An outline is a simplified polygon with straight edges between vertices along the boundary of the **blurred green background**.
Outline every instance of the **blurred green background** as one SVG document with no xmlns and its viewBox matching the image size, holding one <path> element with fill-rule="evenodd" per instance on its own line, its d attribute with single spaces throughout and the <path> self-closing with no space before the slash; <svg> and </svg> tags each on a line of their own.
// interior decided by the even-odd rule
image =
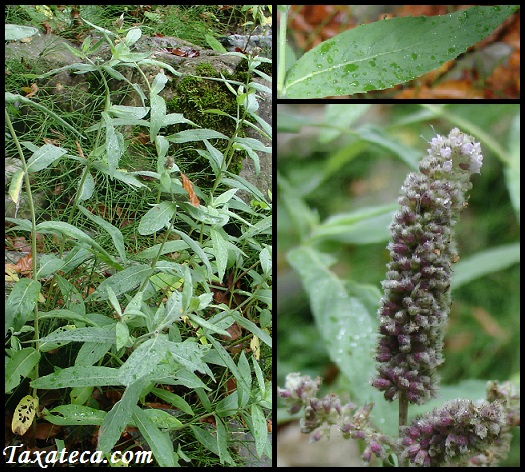
<svg viewBox="0 0 525 472">
<path fill-rule="evenodd" d="M 354 104 L 278 104 L 278 146 L 278 220 L 277 224 L 278 252 L 278 326 L 277 385 L 284 386 L 285 374 L 296 371 L 325 378 L 324 390 L 343 391 L 352 379 L 340 379 L 341 364 L 333 357 L 335 347 L 323 340 L 323 318 L 312 316 L 315 292 L 315 274 L 307 278 L 309 286 L 306 291 L 300 276 L 290 267 L 289 252 L 301 247 L 313 248 L 314 254 L 328 254 L 336 260 L 329 270 L 348 287 L 366 287 L 365 292 L 356 289 L 374 319 L 379 300 L 365 301 L 380 293 L 380 283 L 384 278 L 389 255 L 386 246 L 389 239 L 388 226 L 396 209 L 399 190 L 407 174 L 414 171 L 436 133 L 447 135 L 455 125 L 481 142 L 484 159 L 481 175 L 474 175 L 468 208 L 463 211 L 455 232 L 461 260 L 455 265 L 452 286 L 452 307 L 445 340 L 445 363 L 440 369 L 444 388 L 436 406 L 448 395 L 455 396 L 459 390 L 467 398 L 485 398 L 482 380 L 511 380 L 519 385 L 519 309 L 519 257 L 520 125 L 519 104 L 475 104 L 433 105 L 404 104 L 382 105 Z M 519 448 L 514 447 L 507 465 L 519 465 Z M 278 421 L 286 421 L 289 417 L 283 408 L 278 408 Z M 344 343 L 346 339 L 330 339 L 330 344 Z"/>
</svg>

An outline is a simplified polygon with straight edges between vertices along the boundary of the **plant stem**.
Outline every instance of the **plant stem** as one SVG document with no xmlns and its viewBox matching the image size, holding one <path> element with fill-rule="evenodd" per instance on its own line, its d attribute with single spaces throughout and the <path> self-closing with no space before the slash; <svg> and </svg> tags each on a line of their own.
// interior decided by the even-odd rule
<svg viewBox="0 0 525 472">
<path fill-rule="evenodd" d="M 19 154 L 23 168 L 28 202 L 31 215 L 31 246 L 32 268 L 33 281 L 38 283 L 37 272 L 37 257 L 36 238 L 37 234 L 36 227 L 36 222 L 35 209 L 31 189 L 29 174 L 26 161 L 18 139 L 6 108 L 5 111 L 5 117 L 6 123 L 12 136 Z M 39 340 L 40 336 L 39 332 L 38 313 L 38 305 L 37 301 L 34 305 L 34 332 L 35 348 L 38 353 L 40 348 L 40 344 Z M 36 364 L 33 370 L 34 379 L 39 379 L 39 363 Z M 37 398 L 37 389 L 33 387 L 32 394 L 33 398 Z"/>
<path fill-rule="evenodd" d="M 405 392 L 401 391 L 400 393 L 399 400 L 399 418 L 400 436 L 401 434 L 401 427 L 406 425 L 407 423 L 408 411 L 408 399 Z"/>
<path fill-rule="evenodd" d="M 279 23 L 278 44 L 278 56 L 277 95 L 279 99 L 284 89 L 284 83 L 286 68 L 286 38 L 287 18 L 288 14 L 289 6 L 283 6 L 287 8 L 279 9 L 280 15 Z"/>
<path fill-rule="evenodd" d="M 403 391 L 401 391 L 399 397 L 399 438 L 402 434 L 402 427 L 407 424 L 408 410 L 408 399 L 406 393 Z M 402 467 L 404 466 L 401 459 L 399 457 L 399 466 Z"/>
</svg>

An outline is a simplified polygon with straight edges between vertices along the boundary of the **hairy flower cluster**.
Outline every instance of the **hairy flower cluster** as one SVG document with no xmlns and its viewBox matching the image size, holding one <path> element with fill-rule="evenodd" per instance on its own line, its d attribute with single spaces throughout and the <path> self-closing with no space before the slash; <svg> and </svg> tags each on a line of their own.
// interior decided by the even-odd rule
<svg viewBox="0 0 525 472">
<path fill-rule="evenodd" d="M 480 145 L 472 137 L 453 128 L 447 138 L 439 135 L 431 140 L 427 156 L 421 161 L 418 173 L 409 173 L 402 187 L 399 202 L 401 208 L 395 215 L 390 227 L 392 239 L 388 246 L 391 258 L 387 268 L 387 278 L 382 284 L 384 291 L 379 310 L 380 333 L 376 357 L 378 363 L 378 375 L 371 384 L 382 391 L 387 400 L 394 400 L 402 390 L 411 403 L 422 404 L 435 396 L 438 380 L 435 368 L 443 362 L 442 355 L 443 335 L 450 307 L 450 291 L 451 265 L 459 259 L 452 237 L 452 230 L 468 198 L 466 192 L 471 188 L 470 174 L 479 173 L 482 163 Z"/>
<path fill-rule="evenodd" d="M 284 389 L 277 387 L 278 394 L 281 398 L 285 399 L 290 406 L 290 413 L 293 414 L 297 413 L 310 398 L 315 397 L 319 388 L 321 380 L 318 376 L 314 381 L 308 376 L 303 376 L 299 373 L 291 373 L 287 375 Z"/>
<path fill-rule="evenodd" d="M 300 419 L 302 433 L 311 433 L 311 440 L 318 441 L 324 437 L 329 437 L 331 425 L 337 426 L 341 432 L 344 438 L 363 439 L 366 445 L 362 457 L 365 462 L 370 462 L 373 455 L 384 460 L 389 452 L 395 448 L 396 444 L 390 437 L 382 434 L 370 425 L 369 418 L 374 404 L 369 404 L 359 408 L 350 403 L 342 405 L 339 398 L 333 394 L 329 394 L 320 399 L 315 396 L 320 384 L 320 379 L 312 380 L 307 376 L 302 376 L 296 372 L 287 376 L 284 390 L 278 387 L 278 394 L 290 407 L 290 412 L 295 413 L 304 405 L 304 417 Z"/>
<path fill-rule="evenodd" d="M 487 400 L 491 402 L 496 401 L 500 402 L 505 408 L 506 424 L 502 428 L 498 438 L 488 447 L 469 458 L 464 464 L 466 466 L 495 466 L 501 461 L 508 457 L 512 436 L 510 432 L 511 427 L 520 427 L 520 391 L 510 382 L 506 382 L 500 383 L 496 381 L 490 381 L 487 385 Z"/>
<path fill-rule="evenodd" d="M 431 466 L 466 465 L 470 459 L 478 457 L 490 448 L 499 437 L 502 429 L 506 424 L 505 410 L 499 401 L 491 402 L 482 401 L 477 407 L 471 400 L 456 399 L 445 403 L 442 408 L 436 409 L 416 419 L 408 426 L 404 427 L 399 441 L 402 448 L 401 458 L 411 466 Z M 470 465 L 476 465 L 471 460 Z"/>
</svg>

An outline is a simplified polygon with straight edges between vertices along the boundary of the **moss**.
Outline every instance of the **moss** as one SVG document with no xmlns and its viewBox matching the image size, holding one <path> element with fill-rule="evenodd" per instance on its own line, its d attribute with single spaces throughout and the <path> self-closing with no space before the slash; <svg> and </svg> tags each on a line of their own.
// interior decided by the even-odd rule
<svg viewBox="0 0 525 472">
<path fill-rule="evenodd" d="M 188 119 L 202 127 L 215 130 L 231 137 L 235 130 L 235 122 L 229 117 L 216 114 L 204 113 L 208 109 L 218 109 L 232 116 L 237 116 L 237 106 L 235 98 L 224 83 L 191 76 L 187 76 L 175 82 L 174 89 L 177 93 L 173 99 L 167 102 L 167 109 L 169 113 L 182 113 Z M 210 164 L 188 145 L 189 160 L 192 164 L 190 171 L 202 173 L 202 167 Z M 196 67 L 195 74 L 204 77 L 220 77 L 220 73 L 215 70 L 210 63 L 202 63 Z M 237 174 L 241 172 L 244 153 L 236 152 L 228 170 Z M 229 74 L 221 72 L 226 79 L 246 82 L 245 74 Z M 226 140 L 218 140 L 211 143 L 221 151 L 225 150 Z M 182 130 L 183 126 L 175 126 L 175 132 Z"/>
</svg>

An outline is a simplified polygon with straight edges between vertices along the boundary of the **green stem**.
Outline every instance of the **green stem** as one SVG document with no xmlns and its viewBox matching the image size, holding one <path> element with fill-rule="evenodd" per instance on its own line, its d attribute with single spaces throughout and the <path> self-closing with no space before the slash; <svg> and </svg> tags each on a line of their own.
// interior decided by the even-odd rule
<svg viewBox="0 0 525 472">
<path fill-rule="evenodd" d="M 288 13 L 290 6 L 282 6 L 283 8 L 279 10 L 280 14 L 279 22 L 280 21 L 279 27 L 278 40 L 278 56 L 277 95 L 279 99 L 281 96 L 284 91 L 284 84 L 286 69 L 286 39 L 287 19 Z"/>
<path fill-rule="evenodd" d="M 6 108 L 5 111 L 5 119 L 10 132 L 12 136 L 22 162 L 28 201 L 31 215 L 31 244 L 32 266 L 33 281 L 38 283 L 37 274 L 37 258 L 36 237 L 37 233 L 36 228 L 36 220 L 34 203 L 33 201 L 29 176 L 27 165 L 23 152 Z M 38 304 L 35 302 L 34 309 L 34 332 L 35 348 L 38 352 L 40 347 L 39 336 L 38 309 Z M 33 380 L 39 378 L 39 364 L 37 363 L 34 368 L 34 375 Z M 37 389 L 33 388 L 32 395 L 35 399 L 37 396 Z"/>
<path fill-rule="evenodd" d="M 402 434 L 402 427 L 407 424 L 408 412 L 408 399 L 405 392 L 401 390 L 399 398 L 399 438 Z M 401 467 L 404 465 L 399 458 L 399 466 Z"/>
</svg>

